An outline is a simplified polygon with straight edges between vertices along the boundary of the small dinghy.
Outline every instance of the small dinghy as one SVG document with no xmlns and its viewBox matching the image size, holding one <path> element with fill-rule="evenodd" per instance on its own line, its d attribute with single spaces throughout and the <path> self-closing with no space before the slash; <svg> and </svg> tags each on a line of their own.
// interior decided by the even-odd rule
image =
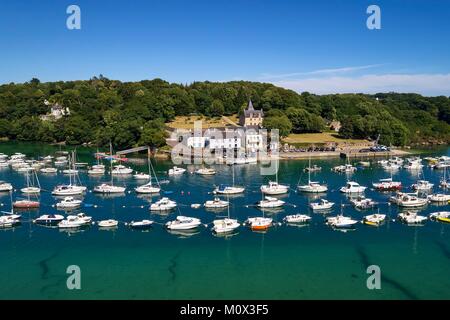
<svg viewBox="0 0 450 320">
<path fill-rule="evenodd" d="M 377 213 L 378 214 L 367 215 L 363 218 L 362 223 L 367 225 L 374 226 L 380 226 L 386 219 L 386 215 Z"/>
<path fill-rule="evenodd" d="M 143 220 L 139 221 L 133 221 L 128 224 L 129 227 L 133 229 L 145 230 L 151 228 L 154 222 L 155 221 L 149 220 Z"/>
<path fill-rule="evenodd" d="M 266 196 L 264 200 L 259 201 L 256 205 L 257 207 L 262 208 L 277 208 L 282 206 L 286 203 L 285 202 L 279 199 L 272 197 L 270 197 Z"/>
<path fill-rule="evenodd" d="M 268 230 L 269 227 L 272 226 L 273 220 L 272 218 L 260 217 L 251 217 L 246 220 L 246 224 L 250 227 L 251 230 L 256 231 L 264 231 Z"/>
<path fill-rule="evenodd" d="M 283 221 L 287 223 L 308 223 L 311 219 L 311 217 L 307 215 L 301 214 L 297 214 L 293 215 L 289 215 L 284 218 Z"/>
<path fill-rule="evenodd" d="M 450 212 L 446 211 L 441 211 L 443 212 L 439 212 L 431 213 L 429 217 L 430 219 L 431 220 L 448 223 L 450 223 Z"/>
<path fill-rule="evenodd" d="M 408 211 L 407 212 L 398 214 L 398 216 L 399 220 L 409 225 L 422 225 L 427 219 L 427 217 L 419 215 L 416 212 Z"/>
<path fill-rule="evenodd" d="M 320 199 L 320 201 L 315 203 L 311 203 L 310 206 L 313 211 L 323 211 L 330 210 L 334 205 L 334 203 L 329 201 L 325 199 Z"/>
<path fill-rule="evenodd" d="M 450 195 L 446 194 L 432 194 L 427 197 L 430 202 L 441 203 L 446 203 L 450 201 Z"/>
<path fill-rule="evenodd" d="M 180 175 L 184 174 L 186 171 L 186 169 L 175 166 L 171 169 L 169 169 L 168 174 L 169 175 L 171 176 Z"/>
<path fill-rule="evenodd" d="M 150 179 L 150 175 L 149 174 L 141 173 L 137 173 L 133 175 L 133 178 L 137 180 L 148 180 Z"/>
<path fill-rule="evenodd" d="M 205 202 L 204 207 L 207 208 L 217 209 L 218 208 L 225 208 L 229 206 L 229 202 L 221 199 L 217 197 L 215 197 L 214 200 L 209 200 Z"/>
<path fill-rule="evenodd" d="M 118 226 L 118 222 L 117 220 L 109 219 L 108 220 L 104 220 L 100 221 L 97 223 L 99 228 L 114 228 Z"/>
</svg>

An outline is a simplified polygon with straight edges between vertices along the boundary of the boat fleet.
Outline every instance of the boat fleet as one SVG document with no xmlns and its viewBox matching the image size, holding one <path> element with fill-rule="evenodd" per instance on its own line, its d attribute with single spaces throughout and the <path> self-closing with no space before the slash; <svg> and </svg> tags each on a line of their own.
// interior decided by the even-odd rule
<svg viewBox="0 0 450 320">
<path fill-rule="evenodd" d="M 19 190 L 26 198 L 11 202 L 12 211 L 0 215 L 0 228 L 11 228 L 21 223 L 21 215 L 15 214 L 14 209 L 28 209 L 39 208 L 39 201 L 31 198 L 40 194 L 41 188 L 37 173 L 46 174 L 58 173 L 58 169 L 50 165 L 67 167 L 59 171 L 67 176 L 68 182 L 57 186 L 51 191 L 52 195 L 61 197 L 54 207 L 65 211 L 80 208 L 84 202 L 74 197 L 89 191 L 81 184 L 78 167 L 82 165 L 76 162 L 76 154 L 72 153 L 54 157 L 49 155 L 38 162 L 26 159 L 25 155 L 17 153 L 9 157 L 0 153 L 0 168 L 11 168 L 25 174 L 25 186 Z M 232 233 L 242 225 L 246 226 L 255 231 L 265 231 L 272 226 L 277 225 L 273 218 L 264 216 L 265 209 L 278 209 L 288 204 L 276 196 L 290 193 L 291 187 L 278 181 L 278 169 L 274 179 L 260 186 L 262 199 L 253 205 L 262 210 L 262 216 L 250 217 L 241 224 L 237 219 L 231 218 L 229 213 L 230 203 L 229 199 L 225 200 L 219 197 L 244 193 L 247 188 L 235 184 L 234 164 L 232 170 L 232 183 L 215 186 L 212 192 L 215 196 L 203 204 L 204 209 L 228 209 L 228 216 L 213 220 L 211 230 L 218 234 Z M 429 194 L 424 197 L 421 193 L 430 193 L 435 185 L 424 179 L 420 179 L 410 187 L 414 192 L 401 192 L 402 182 L 394 181 L 391 174 L 391 178 L 384 178 L 371 184 L 375 191 L 397 192 L 388 198 L 390 203 L 406 208 L 409 211 L 398 213 L 398 220 L 409 225 L 422 225 L 428 220 L 443 222 L 450 222 L 450 213 L 445 211 L 432 213 L 428 217 L 419 214 L 413 210 L 424 206 L 431 202 L 445 204 L 450 201 L 450 195 L 443 193 Z M 92 192 L 105 194 L 125 193 L 127 187 L 114 185 L 114 177 L 121 175 L 131 175 L 135 180 L 147 182 L 134 188 L 136 194 L 160 194 L 161 187 L 148 157 L 148 172 L 137 172 L 123 164 L 113 165 L 112 147 L 109 154 L 102 158 L 110 158 L 110 183 L 103 182 L 95 186 Z M 118 228 L 119 221 L 110 219 L 94 222 L 92 218 L 84 213 L 66 215 L 44 214 L 33 220 L 35 224 L 57 227 L 61 229 L 75 229 L 97 224 L 100 229 Z M 359 219 L 345 216 L 342 211 L 339 215 L 324 218 L 326 225 L 339 229 L 352 229 L 358 223 L 373 226 L 379 226 L 389 219 L 387 215 L 378 213 L 366 215 Z M 355 181 L 349 180 L 338 191 L 350 196 L 349 203 L 359 210 L 373 209 L 378 205 L 375 201 L 363 195 L 367 188 Z M 323 168 L 311 164 L 311 159 L 308 166 L 304 170 L 308 175 L 307 183 L 298 183 L 296 191 L 306 193 L 323 194 L 329 190 L 326 184 L 311 180 L 311 173 L 319 171 Z M 175 219 L 163 224 L 168 230 L 177 231 L 193 230 L 205 225 L 197 218 L 178 215 Z M 407 169 L 423 169 L 420 157 L 406 159 L 394 158 L 377 162 L 384 168 L 398 166 Z M 167 197 L 162 197 L 149 205 L 150 212 L 168 212 L 178 208 L 177 203 Z M 309 203 L 312 213 L 329 213 L 336 204 L 321 197 L 317 202 Z M 299 213 L 285 216 L 282 221 L 287 224 L 308 224 L 312 219 L 311 215 Z M 152 220 L 145 219 L 124 223 L 132 229 L 149 229 L 156 223 Z M 87 175 L 104 175 L 108 168 L 99 161 L 102 157 L 96 156 L 98 162 L 87 169 Z M 435 169 L 444 169 L 444 176 L 440 184 L 441 188 L 447 182 L 446 171 L 448 159 L 441 158 L 433 164 Z M 352 173 L 358 169 L 349 163 L 347 164 L 332 168 L 336 172 Z M 168 176 L 180 176 L 186 173 L 187 169 L 175 166 L 167 171 Z M 208 176 L 215 175 L 216 171 L 211 168 L 203 167 L 192 172 L 194 174 Z M 14 187 L 6 181 L 0 181 L 0 192 L 8 192 L 12 195 Z M 192 208 L 200 208 L 201 204 L 192 204 Z"/>
</svg>

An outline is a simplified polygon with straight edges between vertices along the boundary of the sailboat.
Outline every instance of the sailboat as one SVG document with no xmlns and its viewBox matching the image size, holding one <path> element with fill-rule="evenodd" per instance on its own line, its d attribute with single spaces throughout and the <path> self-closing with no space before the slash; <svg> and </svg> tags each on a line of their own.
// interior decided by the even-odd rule
<svg viewBox="0 0 450 320">
<path fill-rule="evenodd" d="M 235 186 L 235 167 L 233 164 L 232 169 L 232 186 L 226 185 L 227 184 L 222 184 L 215 188 L 215 190 L 213 192 L 217 194 L 226 194 L 228 195 L 233 194 L 237 194 L 242 193 L 245 191 L 245 187 L 237 186 Z"/>
<path fill-rule="evenodd" d="M 100 161 L 101 156 L 100 155 L 98 151 L 98 149 L 95 155 L 97 160 L 97 164 L 92 166 L 88 171 L 88 174 L 91 175 L 104 175 L 105 171 L 105 165 L 101 164 Z"/>
<path fill-rule="evenodd" d="M 62 185 L 56 186 L 52 193 L 52 195 L 61 196 L 66 196 L 77 195 L 81 194 L 86 191 L 87 187 L 80 185 L 77 184 L 77 178 L 79 183 L 80 182 L 79 178 L 78 173 L 75 168 L 75 151 L 72 152 L 72 157 L 69 157 L 69 168 L 71 167 L 69 175 L 69 184 L 67 185 Z"/>
<path fill-rule="evenodd" d="M 289 192 L 289 186 L 287 185 L 279 184 L 278 181 L 278 173 L 279 161 L 277 158 L 276 167 L 276 181 L 269 181 L 268 185 L 262 185 L 260 189 L 263 194 L 270 195 L 275 195 L 284 194 Z"/>
<path fill-rule="evenodd" d="M 112 145 L 110 142 L 110 164 L 111 178 L 111 182 L 110 184 L 104 183 L 101 184 L 95 187 L 94 187 L 93 191 L 97 193 L 109 194 L 112 193 L 121 193 L 125 192 L 126 188 L 118 186 L 114 186 L 113 182 L 112 165 L 113 158 L 112 155 Z"/>
<path fill-rule="evenodd" d="M 212 230 L 217 234 L 223 234 L 232 232 L 236 229 L 240 227 L 240 223 L 235 219 L 231 219 L 230 216 L 230 209 L 228 205 L 228 214 L 227 218 L 221 219 L 217 219 L 213 221 L 213 226 Z"/>
<path fill-rule="evenodd" d="M 322 185 L 318 182 L 311 181 L 311 158 L 309 158 L 308 175 L 308 184 L 304 185 L 298 185 L 298 190 L 302 192 L 315 193 L 320 193 L 325 192 L 328 190 L 327 186 L 323 185 Z"/>
<path fill-rule="evenodd" d="M 27 194 L 33 194 L 40 193 L 41 190 L 39 180 L 35 171 L 33 169 L 33 178 L 30 178 L 30 172 L 27 172 L 26 175 L 26 179 L 27 187 L 21 189 L 21 192 Z M 37 186 L 34 185 L 34 180 L 36 180 Z"/>
<path fill-rule="evenodd" d="M 443 188 L 449 188 L 450 186 L 450 181 L 446 176 L 446 174 L 447 168 L 444 168 L 443 177 L 440 182 L 440 186 Z"/>
<path fill-rule="evenodd" d="M 148 177 L 149 181 L 145 184 L 137 187 L 135 189 L 136 193 L 144 194 L 148 194 L 159 193 L 161 189 L 158 182 L 156 175 L 151 164 L 150 155 L 150 150 L 148 150 Z M 156 181 L 158 185 L 153 187 L 152 182 L 152 170 L 154 174 Z"/>
<path fill-rule="evenodd" d="M 434 184 L 426 180 L 422 180 L 418 179 L 416 183 L 411 186 L 413 190 L 420 192 L 427 192 L 433 189 Z M 422 178 L 423 176 L 423 172 L 421 172 L 422 174 Z"/>
</svg>

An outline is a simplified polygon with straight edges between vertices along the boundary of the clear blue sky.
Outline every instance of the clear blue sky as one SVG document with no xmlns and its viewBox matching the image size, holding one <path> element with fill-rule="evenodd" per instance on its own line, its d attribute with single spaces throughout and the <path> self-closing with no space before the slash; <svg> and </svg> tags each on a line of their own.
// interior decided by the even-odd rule
<svg viewBox="0 0 450 320">
<path fill-rule="evenodd" d="M 45 81 L 85 79 L 101 74 L 110 78 L 131 81 L 158 77 L 172 82 L 189 83 L 196 80 L 225 81 L 238 79 L 269 82 L 299 91 L 307 90 L 318 93 L 341 92 L 413 91 L 429 95 L 450 94 L 450 0 L 391 0 L 387 1 L 343 0 L 314 1 L 286 0 L 124 0 L 16 0 L 12 1 L 0 0 L 0 83 L 29 81 L 33 76 Z M 366 9 L 372 3 L 381 7 L 382 30 L 367 30 L 366 25 Z M 81 30 L 67 30 L 66 25 L 66 9 L 71 3 L 81 7 Z"/>
</svg>

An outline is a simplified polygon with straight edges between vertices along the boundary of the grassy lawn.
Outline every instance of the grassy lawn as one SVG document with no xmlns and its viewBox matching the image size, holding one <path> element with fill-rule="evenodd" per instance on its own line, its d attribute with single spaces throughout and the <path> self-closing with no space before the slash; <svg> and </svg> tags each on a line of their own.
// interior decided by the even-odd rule
<svg viewBox="0 0 450 320">
<path fill-rule="evenodd" d="M 323 144 L 328 142 L 345 143 L 365 143 L 369 142 L 365 140 L 351 139 L 343 139 L 338 137 L 337 133 L 331 132 L 324 132 L 322 133 L 315 133 L 295 134 L 291 134 L 287 137 L 283 139 L 283 142 L 291 144 Z"/>
<path fill-rule="evenodd" d="M 194 129 L 194 121 L 202 121 L 202 128 L 209 128 L 224 127 L 229 125 L 229 121 L 226 121 L 225 117 L 233 122 L 237 123 L 239 120 L 237 115 L 232 115 L 232 116 L 212 118 L 208 118 L 204 116 L 179 116 L 174 119 L 175 120 L 166 124 L 171 128 L 184 129 Z"/>
</svg>

